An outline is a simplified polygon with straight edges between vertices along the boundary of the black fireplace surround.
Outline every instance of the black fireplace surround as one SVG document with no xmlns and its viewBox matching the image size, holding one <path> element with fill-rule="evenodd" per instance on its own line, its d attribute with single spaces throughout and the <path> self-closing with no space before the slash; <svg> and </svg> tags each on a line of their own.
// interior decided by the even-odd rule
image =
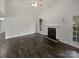
<svg viewBox="0 0 79 59">
<path fill-rule="evenodd" d="M 52 28 L 48 27 L 48 37 L 52 39 L 56 40 L 56 28 Z"/>
</svg>

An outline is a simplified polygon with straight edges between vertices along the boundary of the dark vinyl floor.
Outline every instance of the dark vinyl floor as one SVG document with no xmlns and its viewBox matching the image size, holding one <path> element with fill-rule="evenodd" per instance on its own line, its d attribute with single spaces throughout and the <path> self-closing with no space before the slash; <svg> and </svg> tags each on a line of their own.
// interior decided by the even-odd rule
<svg viewBox="0 0 79 59">
<path fill-rule="evenodd" d="M 0 41 L 0 57 L 2 57 L 6 58 L 4 57 L 9 58 L 78 58 L 79 56 L 79 49 L 72 47 L 63 43 L 59 42 L 58 43 L 52 42 L 46 39 L 44 39 L 43 35 L 37 34 L 30 34 L 32 35 L 28 35 L 14 38 L 8 39 L 4 41 Z"/>
</svg>

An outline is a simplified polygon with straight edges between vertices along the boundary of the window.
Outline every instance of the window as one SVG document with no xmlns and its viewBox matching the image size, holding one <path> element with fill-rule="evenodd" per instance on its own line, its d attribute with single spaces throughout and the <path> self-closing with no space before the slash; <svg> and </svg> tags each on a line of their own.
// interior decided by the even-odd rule
<svg viewBox="0 0 79 59">
<path fill-rule="evenodd" d="M 79 16 L 73 16 L 73 41 L 79 42 Z"/>
</svg>

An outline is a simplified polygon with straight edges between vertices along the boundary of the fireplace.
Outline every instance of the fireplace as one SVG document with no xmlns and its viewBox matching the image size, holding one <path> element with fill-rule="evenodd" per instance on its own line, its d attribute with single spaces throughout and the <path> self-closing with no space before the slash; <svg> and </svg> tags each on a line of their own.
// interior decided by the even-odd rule
<svg viewBox="0 0 79 59">
<path fill-rule="evenodd" d="M 47 35 L 45 35 L 45 38 L 54 42 L 58 42 L 58 40 L 56 38 L 56 27 L 48 27 L 47 30 Z"/>
<path fill-rule="evenodd" d="M 54 28 L 48 27 L 48 37 L 52 39 L 56 40 L 56 28 Z"/>
<path fill-rule="evenodd" d="M 56 38 L 57 32 L 58 31 L 56 31 L 59 26 L 58 25 L 54 25 L 46 24 L 45 27 L 44 37 L 45 36 L 44 38 L 55 42 L 58 42 L 58 39 Z"/>
</svg>

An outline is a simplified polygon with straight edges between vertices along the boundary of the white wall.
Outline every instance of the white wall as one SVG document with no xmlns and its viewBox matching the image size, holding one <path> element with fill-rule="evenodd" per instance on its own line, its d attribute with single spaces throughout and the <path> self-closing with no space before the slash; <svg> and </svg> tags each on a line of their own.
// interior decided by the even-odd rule
<svg viewBox="0 0 79 59">
<path fill-rule="evenodd" d="M 6 16 L 5 15 L 5 0 L 0 0 L 0 17 Z"/>
<path fill-rule="evenodd" d="M 13 17 L 18 16 L 24 16 L 28 14 L 28 16 L 32 15 L 33 16 L 35 9 L 30 5 L 32 5 L 32 1 L 30 0 L 6 0 L 6 13 L 7 17 L 10 16 L 8 17 L 12 16 L 11 17 L 15 16 Z"/>
<path fill-rule="evenodd" d="M 10 38 L 18 36 L 30 34 L 35 33 L 35 21 L 37 17 L 36 14 L 37 16 L 36 9 L 31 6 L 32 5 L 32 1 L 30 0 L 6 0 L 6 16 L 7 16 L 5 20 L 7 21 L 5 21 L 6 23 L 6 31 L 5 29 L 6 33 L 6 38 Z"/>
<path fill-rule="evenodd" d="M 4 17 L 5 15 L 5 1 L 4 0 L 0 0 L 0 18 Z M 4 28 L 3 30 L 4 24 L 3 26 L 4 22 L 0 19 L 0 40 L 4 40 L 5 38 L 5 37 Z"/>
<path fill-rule="evenodd" d="M 79 16 L 79 0 L 57 0 L 59 1 L 55 0 L 51 0 L 53 1 L 49 0 L 50 3 L 48 3 L 48 6 L 44 6 L 44 7 L 41 11 L 39 18 L 42 18 L 46 21 L 45 24 L 49 24 L 53 26 L 56 25 L 60 26 L 58 27 L 57 28 L 57 39 L 59 39 L 59 40 L 71 45 L 76 47 L 79 48 L 79 43 L 75 42 L 73 42 L 72 35 L 72 15 L 76 14 L 76 12 Z"/>
<path fill-rule="evenodd" d="M 1 19 L 0 21 L 0 33 L 1 31 Z"/>
<path fill-rule="evenodd" d="M 4 28 L 4 22 L 1 18 L 4 18 L 5 16 L 5 0 L 0 0 L 0 28 L 0 32 L 4 32 L 3 26 Z"/>
<path fill-rule="evenodd" d="M 30 19 L 30 16 L 23 16 L 25 17 L 21 16 L 23 17 L 7 17 L 6 20 L 6 38 L 10 38 L 18 36 L 30 34 L 35 33 L 35 24 L 33 23 L 35 23 L 33 18 L 32 15 Z"/>
</svg>

